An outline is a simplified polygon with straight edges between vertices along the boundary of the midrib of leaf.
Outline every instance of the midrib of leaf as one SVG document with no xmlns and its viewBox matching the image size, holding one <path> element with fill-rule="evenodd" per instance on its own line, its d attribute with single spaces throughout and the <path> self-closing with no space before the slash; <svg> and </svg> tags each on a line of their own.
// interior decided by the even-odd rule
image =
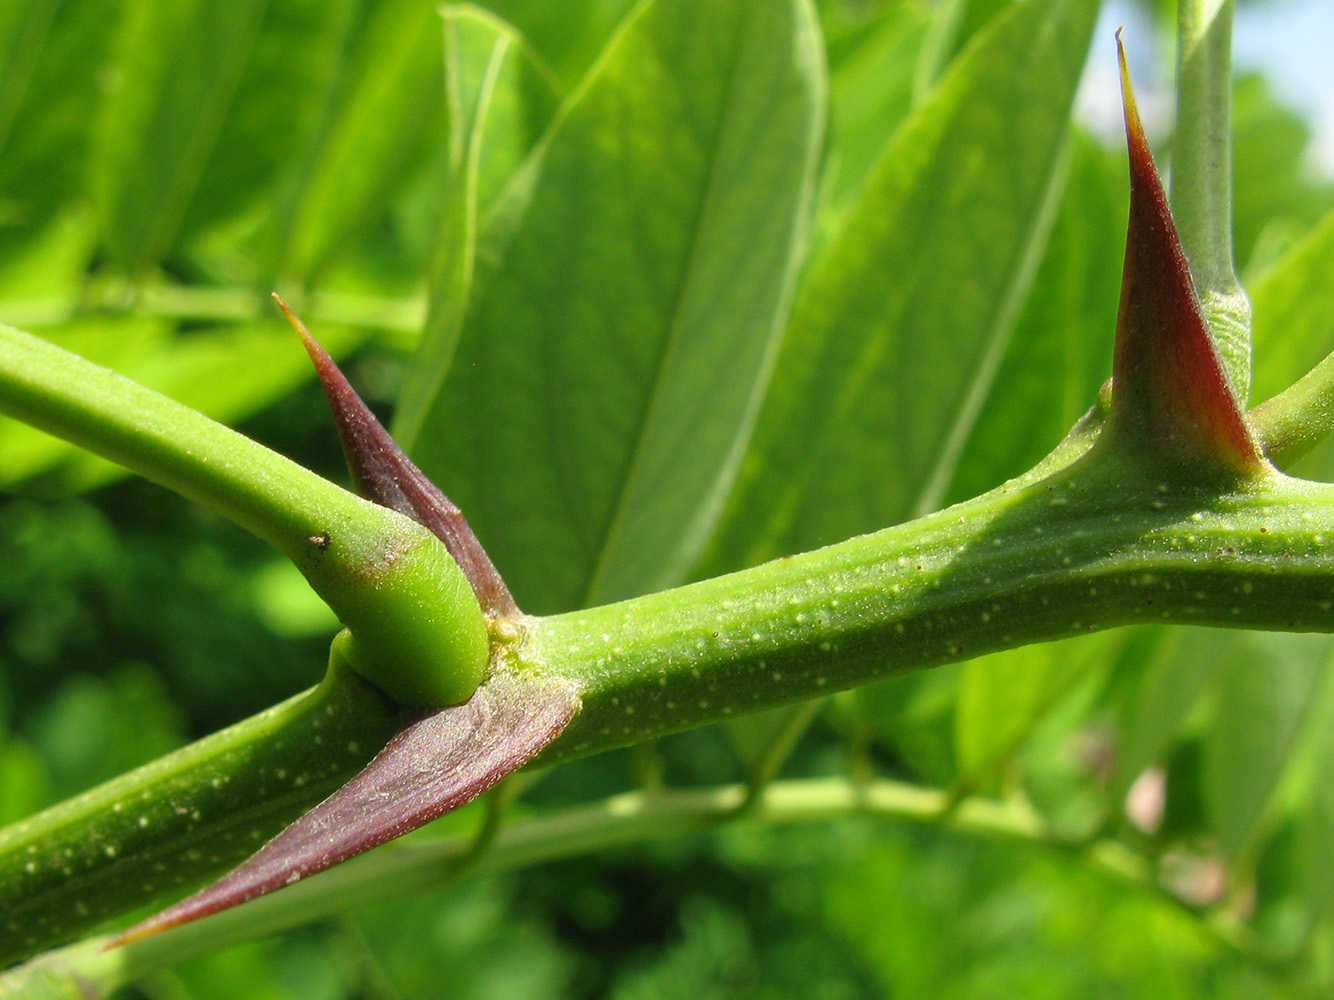
<svg viewBox="0 0 1334 1000">
<path fill-rule="evenodd" d="M 1028 238 L 1012 272 L 1008 287 L 995 312 L 984 350 L 947 436 L 913 506 L 911 517 L 919 517 L 939 509 L 954 476 L 959 461 L 999 369 L 1013 330 L 1041 263 L 1060 203 L 1068 173 L 1070 158 L 1070 142 L 1068 136 L 1054 151 L 1046 190 L 1030 227 Z"/>
<path fill-rule="evenodd" d="M 460 140 L 457 132 L 450 136 L 451 147 L 460 141 L 459 149 L 451 148 L 451 170 L 457 171 L 450 183 L 464 185 L 464 190 L 457 195 L 463 203 L 460 222 L 464 232 L 455 253 L 461 254 L 450 292 L 442 305 L 432 302 L 414 370 L 429 373 L 424 377 L 410 378 L 405 387 L 397 417 L 396 436 L 405 450 L 411 450 L 418 438 L 431 403 L 441 391 L 449 368 L 472 284 L 476 253 L 477 219 L 476 188 L 483 134 L 491 98 L 511 43 L 511 37 L 501 32 L 497 38 L 486 68 L 466 135 Z M 453 122 L 462 121 L 462 110 L 458 88 L 458 59 L 449 58 L 446 63 L 447 100 Z M 438 319 L 433 315 L 439 308 L 447 314 Z M 457 28 L 451 19 L 450 30 Z"/>
<path fill-rule="evenodd" d="M 731 39 L 725 89 L 726 98 L 711 137 L 708 171 L 690 231 L 690 243 L 671 303 L 666 336 L 662 339 L 652 377 L 652 387 L 647 395 L 636 425 L 635 439 L 624 463 L 614 504 L 601 534 L 602 543 L 582 591 L 582 604 L 586 606 L 596 602 L 608 568 L 608 561 L 615 548 L 612 542 L 619 535 L 621 524 L 626 514 L 631 485 L 638 476 L 649 430 L 660 405 L 664 374 L 669 368 L 668 362 L 684 335 L 680 321 L 681 305 L 696 275 L 701 236 L 715 200 L 719 179 L 719 153 L 728 122 L 735 115 L 736 73 L 742 35 L 751 21 L 747 18 Z M 725 471 L 721 469 L 714 483 L 723 481 Z"/>
</svg>

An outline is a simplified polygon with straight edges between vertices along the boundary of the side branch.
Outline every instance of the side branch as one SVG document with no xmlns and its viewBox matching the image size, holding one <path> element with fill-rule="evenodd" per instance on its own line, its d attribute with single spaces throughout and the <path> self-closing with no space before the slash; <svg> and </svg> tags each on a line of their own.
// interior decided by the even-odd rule
<svg viewBox="0 0 1334 1000">
<path fill-rule="evenodd" d="M 745 784 L 667 792 L 630 792 L 595 804 L 511 823 L 500 830 L 484 854 L 477 856 L 470 835 L 429 844 L 401 845 L 361 858 L 312 881 L 238 909 L 110 951 L 103 951 L 107 938 L 95 938 L 47 954 L 0 975 L 0 994 L 17 997 L 71 998 L 101 997 L 128 983 L 193 956 L 297 926 L 359 904 L 411 892 L 430 891 L 473 874 L 491 874 L 660 838 L 700 832 L 731 822 L 796 824 L 859 816 L 921 823 L 997 840 L 1039 844 L 1079 858 L 1109 880 L 1162 896 L 1152 863 L 1112 841 L 1072 844 L 1057 838 L 1024 804 L 979 798 L 955 802 L 948 793 L 884 779 L 866 783 L 837 779 L 786 780 L 769 785 L 746 812 L 741 810 L 751 793 Z M 1223 927 L 1212 927 L 1226 947 L 1243 948 Z"/>
</svg>

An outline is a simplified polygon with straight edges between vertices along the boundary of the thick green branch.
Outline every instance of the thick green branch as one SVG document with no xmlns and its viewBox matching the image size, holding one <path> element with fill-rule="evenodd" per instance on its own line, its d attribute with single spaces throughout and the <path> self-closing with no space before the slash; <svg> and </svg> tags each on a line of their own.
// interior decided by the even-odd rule
<svg viewBox="0 0 1334 1000">
<path fill-rule="evenodd" d="M 577 684 L 584 708 L 542 758 L 547 762 L 594 752 L 1003 648 L 1144 621 L 1223 625 L 1290 630 L 1328 630 L 1334 622 L 1334 486 L 1301 482 L 1268 471 L 1227 486 L 1154 477 L 1112 448 L 1096 446 L 1073 464 L 1042 479 L 1026 477 L 974 500 L 910 523 L 724 577 L 587 611 L 520 622 L 523 635 L 499 653 Z M 115 795 L 98 798 L 103 812 L 150 789 L 152 769 L 121 778 Z M 277 733 L 294 755 L 308 751 L 314 733 Z M 200 812 L 200 829 L 225 816 Z M 126 910 L 138 903 L 127 893 Z"/>
<path fill-rule="evenodd" d="M 1243 406 L 1249 395 L 1251 360 L 1251 311 L 1249 301 L 1236 276 L 1233 254 L 1231 116 L 1231 43 L 1234 0 L 1178 0 L 1178 74 L 1176 124 L 1172 153 L 1171 206 L 1210 330 Z"/>
<path fill-rule="evenodd" d="M 584 709 L 542 757 L 547 762 L 598 751 L 995 650 L 1142 621 L 1328 631 L 1334 623 L 1334 486 L 1290 480 L 1266 467 L 1228 482 L 1188 480 L 1169 464 L 1157 471 L 1106 435 L 1086 452 L 1083 438 L 1062 450 L 1063 459 L 979 498 L 913 522 L 734 574 L 600 608 L 541 619 L 523 619 L 496 655 L 574 682 Z M 414 596 L 366 583 L 360 569 L 386 539 L 415 538 L 418 526 L 350 495 L 235 433 L 132 383 L 15 331 L 0 331 L 0 408 L 67 436 L 234 517 L 297 558 L 329 548 L 351 617 L 368 625 L 371 649 L 399 659 L 403 649 L 394 614 L 410 625 L 459 599 L 436 588 Z M 150 766 L 32 822 L 48 836 L 73 838 L 142 797 L 160 801 L 161 771 Z M 294 721 L 239 730 L 238 750 L 263 742 L 259 754 L 318 755 L 323 735 Z M 206 793 L 197 796 L 190 814 L 203 850 L 217 850 L 207 831 L 225 830 L 232 807 Z M 182 790 L 211 783 L 207 752 L 194 749 L 171 765 Z M 120 862 L 94 853 L 70 885 L 101 877 Z M 126 884 L 119 903 L 127 911 L 155 895 Z M 145 864 L 174 847 L 139 844 Z M 316 561 L 311 582 L 329 587 Z M 9 863 L 27 864 L 13 849 L 3 853 Z"/>
<path fill-rule="evenodd" d="M 123 465 L 235 521 L 294 559 L 301 557 L 311 537 L 355 524 L 372 506 L 304 468 L 192 410 L 101 367 L 16 330 L 0 327 L 0 411 L 75 443 Z"/>
<path fill-rule="evenodd" d="M 1017 483 L 926 518 L 731 575 L 621 603 L 534 621 L 521 657 L 578 683 L 585 708 L 544 756 L 549 760 L 584 754 L 996 650 L 1143 621 L 1188 623 L 1285 630 L 1329 630 L 1334 624 L 1334 487 L 1297 481 L 1270 472 L 1225 490 L 1145 477 L 1109 451 L 1095 451 L 1045 480 Z"/>
</svg>

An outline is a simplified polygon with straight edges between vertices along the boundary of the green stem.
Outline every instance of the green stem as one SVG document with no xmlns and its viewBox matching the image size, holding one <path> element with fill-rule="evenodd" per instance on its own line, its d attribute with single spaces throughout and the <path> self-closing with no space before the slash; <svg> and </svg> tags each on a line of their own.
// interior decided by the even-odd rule
<svg viewBox="0 0 1334 1000">
<path fill-rule="evenodd" d="M 738 820 L 768 824 L 824 823 L 842 818 L 866 817 L 915 822 L 993 839 L 1042 845 L 1076 858 L 1106 878 L 1179 906 L 1178 900 L 1164 894 L 1151 863 L 1112 840 L 1073 845 L 1058 838 L 1022 803 L 970 797 L 952 806 L 948 793 L 889 780 L 858 783 L 839 778 L 780 781 L 767 786 L 748 811 L 740 811 L 753 794 L 747 785 L 649 793 L 632 792 L 589 805 L 511 823 L 499 831 L 486 854 L 467 866 L 475 841 L 466 835 L 426 844 L 401 844 L 375 852 L 292 888 L 220 914 L 108 952 L 100 951 L 107 938 L 92 939 L 45 955 L 0 976 L 0 995 L 78 1000 L 107 996 L 112 990 L 177 962 L 338 913 L 360 904 L 408 893 L 434 890 L 468 876 L 498 873 L 664 837 L 702 832 Z M 1210 925 L 1225 946 L 1245 949 L 1247 943 L 1227 934 L 1227 928 Z"/>
<path fill-rule="evenodd" d="M 310 548 L 310 538 L 353 526 L 374 513 L 376 508 L 299 465 L 192 410 L 120 376 L 19 331 L 0 327 L 0 410 L 111 459 L 236 522 L 295 560 Z"/>
<path fill-rule="evenodd" d="M 66 324 L 83 316 L 130 312 L 169 319 L 225 323 L 253 322 L 273 316 L 270 295 L 242 286 L 187 286 L 171 284 L 147 284 L 139 286 L 108 283 L 93 286 L 83 297 L 76 299 L 65 297 L 0 302 L 0 317 L 6 323 L 28 329 Z M 317 291 L 307 296 L 292 296 L 292 304 L 314 324 L 365 326 L 396 334 L 413 335 L 403 346 L 410 349 L 421 329 L 426 312 L 424 296 L 392 297 Z"/>
<path fill-rule="evenodd" d="M 1267 471 L 1229 483 L 1188 481 L 1180 470 L 1147 468 L 1106 441 L 1088 448 L 1088 435 L 1075 434 L 1040 469 L 974 500 L 906 524 L 726 576 L 592 610 L 518 622 L 520 635 L 495 654 L 567 678 L 577 686 L 584 709 L 542 757 L 547 762 L 587 754 L 983 653 L 1144 620 L 1291 630 L 1329 630 L 1334 619 L 1334 486 L 1301 482 Z M 395 662 L 418 663 L 399 634 L 466 602 L 439 590 L 437 575 L 426 573 L 423 590 L 406 593 L 365 574 L 379 547 L 421 531 L 418 526 L 349 494 L 202 416 L 34 338 L 0 328 L 0 408 L 70 438 L 228 514 L 302 560 L 319 531 L 343 577 L 305 566 L 314 583 L 347 603 L 355 637 L 364 624 L 368 647 Z M 156 796 L 157 778 L 151 767 L 126 776 L 73 812 L 46 814 L 34 822 L 71 838 L 128 803 Z M 290 756 L 319 753 L 320 734 L 293 726 L 276 733 L 258 728 L 242 731 L 239 748 L 265 739 Z M 225 828 L 229 812 L 205 797 L 197 811 L 199 829 Z M 127 911 L 143 902 L 139 886 L 125 886 L 119 904 Z M 415 645 L 426 662 L 437 651 L 426 631 Z M 481 620 L 474 598 L 451 560 L 469 609 Z M 185 767 L 180 780 L 208 784 L 208 774 Z M 96 856 L 75 882 L 99 876 Z M 159 860 L 144 844 L 145 860 Z"/>
<path fill-rule="evenodd" d="M 1334 615 L 1334 486 L 1302 482 L 1268 472 L 1223 488 L 1152 475 L 1108 447 L 1096 448 L 1044 479 L 1026 477 L 966 503 L 904 525 L 720 578 L 587 611 L 522 621 L 523 636 L 497 655 L 517 657 L 526 667 L 562 675 L 577 684 L 584 708 L 542 758 L 546 762 L 580 756 L 1002 648 L 1145 621 L 1293 630 L 1329 630 Z M 133 773 L 118 786 L 120 800 L 131 801 L 143 791 Z M 288 753 L 303 751 L 296 735 L 288 740 Z M 127 891 L 125 910 L 139 902 Z"/>
<path fill-rule="evenodd" d="M 1176 126 L 1172 152 L 1171 195 L 1173 213 L 1210 330 L 1243 406 L 1249 397 L 1251 362 L 1251 307 L 1237 278 L 1233 259 L 1231 117 L 1231 43 L 1234 0 L 1178 0 L 1178 69 Z"/>
<path fill-rule="evenodd" d="M 335 667 L 321 686 L 0 832 L 0 966 L 81 933 L 125 912 L 127 900 L 138 905 L 174 898 L 236 865 L 267 839 L 355 775 L 397 730 L 400 713 L 368 684 Z"/>
</svg>

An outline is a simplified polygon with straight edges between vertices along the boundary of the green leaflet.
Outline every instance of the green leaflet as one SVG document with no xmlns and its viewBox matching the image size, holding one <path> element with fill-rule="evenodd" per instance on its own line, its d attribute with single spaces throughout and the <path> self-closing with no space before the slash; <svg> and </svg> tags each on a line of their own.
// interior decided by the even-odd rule
<svg viewBox="0 0 1334 1000">
<path fill-rule="evenodd" d="M 244 277 L 258 282 L 258 291 L 267 292 L 272 273 L 261 273 L 260 266 L 273 267 L 293 211 L 315 165 L 315 147 L 346 88 L 345 62 L 365 18 L 366 5 L 358 0 L 266 0 L 260 25 L 208 160 L 203 168 L 179 229 L 181 248 L 193 254 L 223 251 L 223 274 L 234 275 L 240 265 Z M 219 228 L 240 219 L 248 254 L 237 254 L 235 236 L 218 237 Z"/>
<path fill-rule="evenodd" d="M 952 503 L 987 490 L 1035 465 L 1092 405 L 1111 370 L 1110 362 L 1120 290 L 1120 272 L 1126 226 L 1125 154 L 1102 149 L 1076 132 L 1065 190 L 1037 276 L 975 425 L 964 446 L 946 497 Z"/>
<path fill-rule="evenodd" d="M 878 157 L 886 136 L 893 133 L 910 109 L 912 101 L 913 75 L 931 20 L 931 10 L 921 3 L 903 3 L 891 6 L 868 25 L 829 40 L 830 83 L 830 135 L 824 180 L 825 194 L 835 209 L 844 205 L 863 182 Z"/>
<path fill-rule="evenodd" d="M 105 47 L 119 15 L 119 3 L 67 5 L 51 0 L 28 0 L 8 4 L 0 20 L 0 261 L 46 228 L 64 203 L 85 193 L 87 156 L 96 109 L 103 96 L 92 68 L 106 63 Z"/>
<path fill-rule="evenodd" d="M 483 237 L 466 327 L 444 390 L 426 416 L 414 459 L 465 511 L 523 607 L 537 612 L 599 602 L 668 585 L 681 579 L 712 526 L 762 388 L 805 226 L 822 123 L 823 69 L 812 13 L 803 0 L 758 5 L 735 0 L 703 6 L 682 0 L 644 3 L 623 26 L 518 179 Z"/>
<path fill-rule="evenodd" d="M 8 4 L 0 13 L 0 149 L 4 148 L 15 120 L 33 81 L 35 66 L 50 32 L 58 5 L 58 0 L 37 0 L 37 2 Z"/>
<path fill-rule="evenodd" d="M 314 151 L 294 185 L 298 198 L 282 207 L 285 214 L 274 222 L 283 246 L 278 272 L 287 279 L 308 283 L 336 257 L 383 218 L 385 203 L 441 141 L 444 129 L 438 13 L 433 5 L 412 0 L 385 0 L 358 26 L 351 50 L 340 68 L 341 76 Z"/>
<path fill-rule="evenodd" d="M 1065 0 L 1040 0 L 1012 7 L 973 40 L 932 94 L 895 135 L 860 194 L 806 275 L 735 497 L 706 568 L 710 572 L 752 563 L 884 526 L 937 504 L 991 377 L 1040 250 L 1074 90 L 1082 68 L 1098 4 Z"/>
</svg>

